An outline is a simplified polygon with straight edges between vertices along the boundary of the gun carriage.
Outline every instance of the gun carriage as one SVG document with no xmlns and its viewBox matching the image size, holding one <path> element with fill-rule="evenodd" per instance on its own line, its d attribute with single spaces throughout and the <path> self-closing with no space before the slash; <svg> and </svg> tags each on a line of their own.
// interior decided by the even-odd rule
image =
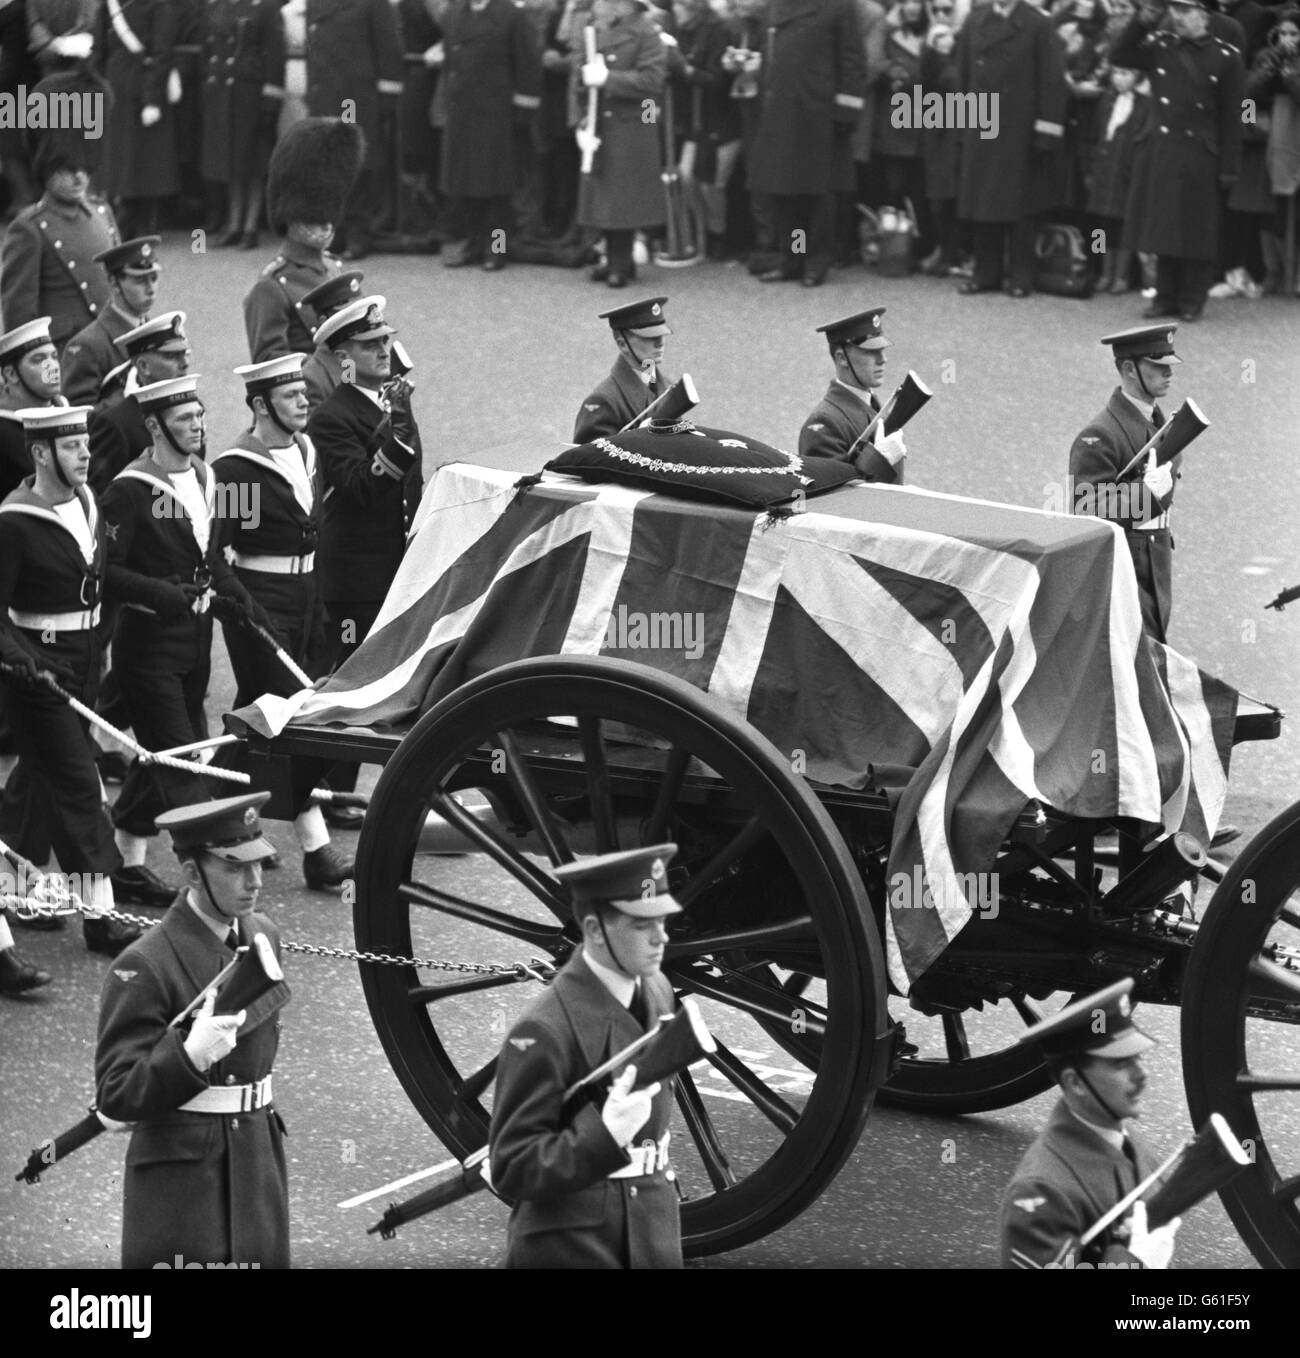
<svg viewBox="0 0 1300 1358">
<path fill-rule="evenodd" d="M 512 584 L 466 585 L 487 552 L 514 553 L 497 520 L 485 536 L 464 527 L 439 564 L 412 562 L 418 535 L 371 640 L 291 723 L 241 729 L 283 815 L 326 765 L 345 759 L 384 765 L 359 836 L 354 924 L 359 950 L 425 960 L 457 955 L 467 963 L 450 977 L 429 967 L 360 963 L 364 993 L 384 1050 L 411 1101 L 440 1140 L 463 1161 L 486 1144 L 496 1055 L 514 1017 L 578 939 L 553 867 L 578 855 L 670 840 L 680 845 L 671 888 L 688 910 L 673 927 L 664 967 L 678 992 L 702 1002 L 718 1049 L 679 1079 L 676 1151 L 687 1253 L 730 1250 L 788 1223 L 826 1188 L 856 1145 L 874 1100 L 912 1109 L 965 1114 L 1009 1106 L 1047 1089 L 1051 1077 L 1018 1032 L 1069 998 L 1131 974 L 1138 1002 L 1181 1006 L 1182 1064 L 1193 1126 L 1218 1111 L 1252 1150 L 1253 1165 L 1222 1193 L 1230 1216 L 1255 1256 L 1268 1266 L 1300 1266 L 1300 1178 L 1291 1148 L 1270 1141 L 1269 1116 L 1300 1084 L 1300 1047 L 1274 1038 L 1300 1019 L 1300 804 L 1279 815 L 1224 869 L 1185 831 L 1144 852 L 1132 818 L 1061 810 L 1048 796 L 1015 798 L 980 859 L 996 890 L 996 909 L 967 909 L 968 922 L 908 974 L 898 964 L 897 870 L 902 824 L 918 822 L 917 773 L 936 752 L 908 764 L 871 762 L 852 778 L 823 778 L 757 726 L 781 724 L 751 695 L 748 711 L 675 673 L 656 651 L 647 663 L 590 652 L 621 649 L 601 639 L 574 643 L 582 600 L 557 633 L 542 627 L 523 571 L 513 577 L 516 616 L 493 627 L 468 605 Z M 512 488 L 510 471 L 537 467 L 535 450 L 522 466 L 502 454 L 485 482 L 441 505 L 464 520 L 495 486 L 509 503 L 609 499 L 590 486 Z M 347 711 L 375 712 L 376 670 L 356 667 L 387 645 L 404 692 L 419 695 L 395 723 L 348 721 Z M 1279 711 L 1235 696 L 1226 744 L 1277 736 Z M 421 611 L 435 578 L 450 590 L 413 643 L 393 642 Z M 680 512 L 743 519 L 757 533 L 752 512 L 681 505 Z M 1200 884 L 1197 921 L 1174 894 L 1187 881 Z M 826 500 L 829 518 L 866 491 L 856 487 Z M 1059 520 L 1106 538 L 1109 525 Z M 562 595 L 572 562 L 546 587 Z M 773 703 L 798 707 L 800 695 L 784 692 Z"/>
</svg>

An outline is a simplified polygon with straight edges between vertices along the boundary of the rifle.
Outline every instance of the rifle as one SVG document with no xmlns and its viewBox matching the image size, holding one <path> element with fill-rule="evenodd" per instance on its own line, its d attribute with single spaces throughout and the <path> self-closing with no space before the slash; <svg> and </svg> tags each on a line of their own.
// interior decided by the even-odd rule
<svg viewBox="0 0 1300 1358">
<path fill-rule="evenodd" d="M 860 443 L 871 438 L 878 426 L 882 426 L 887 435 L 902 429 L 919 410 L 931 399 L 933 394 L 914 371 L 910 370 L 884 407 L 871 421 L 848 449 L 846 457 L 851 460 Z"/>
<path fill-rule="evenodd" d="M 1145 459 L 1154 454 L 1159 465 L 1166 464 L 1182 451 L 1209 426 L 1209 422 L 1192 399 L 1188 397 L 1171 418 L 1159 428 L 1119 473 L 1119 480 L 1129 476 Z"/>
<path fill-rule="evenodd" d="M 655 255 L 655 263 L 662 267 L 687 267 L 700 263 L 703 257 L 698 236 L 698 216 L 689 202 L 678 171 L 674 121 L 672 82 L 665 84 L 663 100 L 664 145 L 665 161 L 660 177 L 664 185 L 666 216 L 666 248 Z"/>
<path fill-rule="evenodd" d="M 582 154 L 581 173 L 586 176 L 592 173 L 595 154 L 602 142 L 597 133 L 598 103 L 598 89 L 592 85 L 588 90 L 587 114 L 585 120 L 575 131 L 575 138 Z M 587 25 L 584 29 L 585 61 L 589 64 L 595 60 L 598 52 L 594 25 Z"/>
<path fill-rule="evenodd" d="M 1286 604 L 1293 602 L 1300 598 L 1300 585 L 1283 590 L 1277 597 L 1265 606 L 1280 612 L 1284 610 Z"/>
<path fill-rule="evenodd" d="M 699 398 L 690 374 L 685 373 L 642 411 L 617 432 L 622 433 L 655 421 L 670 420 L 676 421 L 686 414 L 698 404 Z"/>
</svg>

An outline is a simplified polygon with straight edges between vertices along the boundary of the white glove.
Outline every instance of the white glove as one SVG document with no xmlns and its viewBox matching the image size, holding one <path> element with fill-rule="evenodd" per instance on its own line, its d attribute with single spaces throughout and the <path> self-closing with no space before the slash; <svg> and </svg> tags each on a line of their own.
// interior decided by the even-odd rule
<svg viewBox="0 0 1300 1358">
<path fill-rule="evenodd" d="M 209 611 L 210 603 L 216 591 L 208 589 L 196 597 L 191 607 L 193 612 L 197 615 L 201 616 Z"/>
<path fill-rule="evenodd" d="M 173 68 L 169 73 L 166 88 L 166 94 L 167 102 L 172 105 L 179 104 L 183 97 L 183 88 L 182 81 L 179 71 Z"/>
<path fill-rule="evenodd" d="M 423 54 L 423 62 L 427 68 L 431 69 L 442 66 L 445 60 L 445 51 L 444 44 L 439 42 L 426 49 Z"/>
<path fill-rule="evenodd" d="M 631 1091 L 636 1075 L 636 1066 L 628 1066 L 613 1084 L 601 1112 L 602 1121 L 620 1148 L 628 1146 L 649 1119 L 653 1097 L 660 1089 L 659 1082 L 643 1090 Z"/>
<path fill-rule="evenodd" d="M 82 32 L 59 35 L 51 40 L 50 47 L 59 55 L 74 60 L 84 60 L 90 57 L 93 49 L 93 36 L 89 33 Z"/>
<path fill-rule="evenodd" d="M 603 56 L 598 54 L 595 60 L 584 64 L 581 69 L 582 79 L 584 85 L 590 88 L 601 88 L 607 83 L 609 72 Z"/>
<path fill-rule="evenodd" d="M 907 454 L 907 450 L 901 431 L 890 434 L 884 434 L 883 420 L 877 426 L 873 439 L 874 448 L 893 466 L 897 466 Z"/>
<path fill-rule="evenodd" d="M 659 34 L 660 39 L 664 46 L 674 48 L 679 47 L 679 43 L 676 37 L 671 34 L 661 30 Z"/>
<path fill-rule="evenodd" d="M 1144 1202 L 1138 1201 L 1129 1220 L 1130 1234 L 1127 1249 L 1142 1262 L 1146 1269 L 1168 1269 L 1173 1253 L 1176 1235 L 1181 1225 L 1181 1218 L 1176 1218 L 1155 1230 L 1147 1231 L 1147 1208 Z"/>
<path fill-rule="evenodd" d="M 214 1016 L 213 1010 L 217 996 L 215 988 L 206 993 L 202 1007 L 196 1012 L 190 1032 L 182 1045 L 197 1071 L 205 1072 L 215 1063 L 229 1055 L 237 1043 L 237 1030 L 246 1018 L 246 1011 L 242 1010 L 236 1015 Z"/>
<path fill-rule="evenodd" d="M 160 121 L 162 116 L 161 110 L 158 106 L 150 105 L 142 108 L 141 115 L 141 123 L 145 128 L 150 127 L 156 124 Z"/>
<path fill-rule="evenodd" d="M 1158 499 L 1162 499 L 1169 494 L 1173 485 L 1173 476 L 1172 463 L 1151 465 L 1144 473 L 1142 479 L 1144 485 L 1151 494 Z"/>
<path fill-rule="evenodd" d="M 760 70 L 762 65 L 762 56 L 760 52 L 755 51 L 747 54 L 745 59 L 743 68 L 746 73 L 754 74 Z"/>
</svg>

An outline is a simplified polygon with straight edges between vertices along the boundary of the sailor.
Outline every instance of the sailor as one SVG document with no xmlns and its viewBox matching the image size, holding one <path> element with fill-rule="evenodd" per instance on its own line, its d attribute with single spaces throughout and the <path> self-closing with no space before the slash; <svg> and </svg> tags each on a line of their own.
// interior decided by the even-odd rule
<svg viewBox="0 0 1300 1358">
<path fill-rule="evenodd" d="M 302 305 L 307 314 L 314 316 L 316 328 L 342 307 L 361 297 L 362 271 L 351 270 L 330 278 L 310 290 L 302 299 Z M 307 358 L 302 369 L 302 377 L 306 381 L 309 412 L 314 411 L 342 380 L 342 370 L 338 361 L 327 345 L 316 345 Z"/>
<path fill-rule="evenodd" d="M 210 1267 L 222 1264 L 264 1269 L 290 1266 L 288 1199 L 283 1122 L 273 1106 L 272 1070 L 279 1043 L 280 1013 L 290 994 L 282 978 L 236 1014 L 214 1013 L 212 983 L 242 947 L 280 949 L 277 927 L 256 909 L 264 861 L 274 853 L 257 813 L 270 794 L 256 793 L 177 808 L 158 818 L 181 864 L 184 884 L 161 923 L 120 956 L 103 987 L 95 1065 L 98 1108 L 109 1118 L 134 1124 L 124 1175 L 122 1267 Z M 194 1016 L 174 1027 L 171 1022 L 202 994 Z"/>
<path fill-rule="evenodd" d="M 107 582 L 115 603 L 121 604 L 113 636 L 112 661 L 137 739 L 146 749 L 161 750 L 206 739 L 208 732 L 204 701 L 209 680 L 213 597 L 230 601 L 274 634 L 271 620 L 230 571 L 221 549 L 214 476 L 204 460 L 204 409 L 193 374 L 143 386 L 135 395 L 151 438 L 151 447 L 120 472 L 103 495 L 102 506 L 109 540 Z M 208 799 L 211 794 L 200 774 L 137 764 L 131 767 L 113 811 L 117 843 L 127 868 L 151 876 L 144 860 L 156 818 L 163 810 Z"/>
<path fill-rule="evenodd" d="M 618 352 L 618 357 L 609 375 L 583 401 L 576 417 L 573 442 L 584 443 L 616 433 L 638 416 L 673 383 L 658 367 L 664 355 L 666 337 L 672 333 L 665 314 L 666 296 L 658 296 L 630 303 L 599 314 L 609 324 Z"/>
<path fill-rule="evenodd" d="M 44 865 L 54 851 L 63 873 L 76 875 L 82 900 L 98 910 L 114 906 L 113 877 L 122 865 L 106 813 L 85 721 L 39 678 L 46 671 L 66 693 L 91 706 L 99 683 L 102 643 L 97 632 L 106 562 L 105 527 L 94 496 L 86 485 L 89 456 L 86 428 L 87 407 L 41 407 L 20 413 L 34 472 L 0 504 L 0 700 L 8 714 L 19 760 L 6 782 L 0 810 L 0 838 L 37 865 Z M 138 930 L 103 919 L 86 918 L 82 929 L 89 950 L 113 956 L 138 936 Z"/>
<path fill-rule="evenodd" d="M 1069 452 L 1069 467 L 1075 512 L 1092 514 L 1119 524 L 1124 530 L 1137 578 L 1144 629 L 1155 639 L 1165 643 L 1171 611 L 1173 539 L 1169 529 L 1169 514 L 1182 461 L 1181 453 L 1161 466 L 1148 457 L 1126 479 L 1121 473 L 1167 418 L 1158 403 L 1170 390 L 1173 366 L 1181 362 L 1173 350 L 1177 323 L 1163 321 L 1104 336 L 1099 343 L 1110 347 L 1120 382 L 1105 406 L 1076 437 Z"/>
<path fill-rule="evenodd" d="M 670 892 L 668 870 L 676 845 L 664 844 L 581 859 L 554 870 L 569 890 L 583 944 L 509 1033 L 498 1062 L 490 1141 L 492 1188 L 513 1203 L 506 1265 L 517 1268 L 665 1268 L 682 1266 L 678 1193 L 668 1154 L 673 1082 L 634 1092 L 634 1066 L 620 1072 L 600 1107 L 585 1098 L 566 1102 L 565 1092 L 598 1066 L 628 1046 L 675 1006 L 672 987 L 661 971 L 668 919 L 682 910 Z"/>
<path fill-rule="evenodd" d="M 1148 1232 L 1144 1203 L 1082 1247 L 1080 1240 L 1087 1230 L 1156 1169 L 1158 1161 L 1143 1138 L 1125 1124 L 1139 1115 L 1147 1079 L 1140 1057 L 1155 1044 L 1131 1019 L 1133 980 L 1124 978 L 1025 1030 L 1019 1041 L 1039 1050 L 1062 1092 L 1046 1126 L 1022 1158 L 1003 1199 L 1000 1227 L 1002 1267 L 1029 1269 L 1113 1266 L 1168 1268 L 1180 1219 Z"/>
<path fill-rule="evenodd" d="M 237 579 L 266 611 L 291 658 L 311 675 L 322 672 L 325 659 L 324 609 L 315 564 L 318 530 L 316 451 L 306 433 L 308 406 L 303 355 L 295 353 L 233 370 L 243 383 L 253 422 L 235 446 L 219 454 L 210 464 L 227 503 L 257 507 L 255 515 L 226 515 L 221 522 L 222 540 Z M 237 688 L 233 705 L 241 708 L 267 692 L 286 697 L 302 688 L 263 639 L 251 633 L 244 620 L 232 617 L 221 620 Z M 303 850 L 303 878 L 310 888 L 336 887 L 354 875 L 353 864 L 333 846 L 320 806 L 313 805 L 301 811 L 293 823 Z"/>
<path fill-rule="evenodd" d="M 0 336 L 0 381 L 4 382 L 0 396 L 0 501 L 34 471 L 20 414 L 21 410 L 62 404 L 60 368 L 57 351 L 50 337 L 50 317 L 39 317 Z"/>
<path fill-rule="evenodd" d="M 816 328 L 826 337 L 834 367 L 834 376 L 826 393 L 805 422 L 799 436 L 799 455 L 825 456 L 852 462 L 868 482 L 901 483 L 904 478 L 904 462 L 907 451 L 901 431 L 887 435 L 880 420 L 881 405 L 875 393 L 883 382 L 886 363 L 885 351 L 891 344 L 880 327 L 885 308 L 877 306 Z M 875 420 L 875 427 L 869 437 L 867 431 Z"/>
<path fill-rule="evenodd" d="M 128 356 L 120 344 L 121 338 L 147 320 L 156 298 L 161 268 L 159 253 L 161 237 L 147 236 L 129 240 L 96 254 L 95 261 L 101 265 L 109 283 L 109 301 L 88 325 L 70 339 L 63 353 L 64 391 L 71 401 L 97 405 L 101 398 L 101 385 L 112 370 L 121 366 Z"/>
<path fill-rule="evenodd" d="M 182 376 L 187 372 L 191 350 L 185 328 L 186 312 L 168 311 L 123 334 L 118 341 L 127 356 L 123 364 L 104 380 L 105 399 L 89 419 L 92 456 L 91 484 L 101 495 L 120 471 L 153 444 L 135 394 L 140 387 Z"/>
</svg>

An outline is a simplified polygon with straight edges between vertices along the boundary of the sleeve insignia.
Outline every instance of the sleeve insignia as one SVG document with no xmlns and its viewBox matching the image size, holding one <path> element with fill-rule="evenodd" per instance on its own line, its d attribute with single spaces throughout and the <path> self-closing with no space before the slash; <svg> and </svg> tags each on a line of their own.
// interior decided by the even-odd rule
<svg viewBox="0 0 1300 1358">
<path fill-rule="evenodd" d="M 535 1045 L 536 1039 L 532 1038 L 516 1037 L 509 1038 L 509 1044 L 521 1052 L 526 1051 L 533 1045 Z"/>
<path fill-rule="evenodd" d="M 1033 1197 L 1014 1200 L 1014 1205 L 1021 1210 L 1030 1214 L 1034 1213 L 1037 1209 L 1046 1203 L 1046 1197 Z"/>
<path fill-rule="evenodd" d="M 1095 436 L 1083 436 L 1080 440 L 1083 444 L 1092 445 L 1099 443 L 1101 441 L 1099 437 Z"/>
<path fill-rule="evenodd" d="M 748 445 L 741 439 L 723 439 L 719 440 L 720 446 L 747 449 Z"/>
<path fill-rule="evenodd" d="M 590 412 L 595 412 L 601 408 L 599 403 L 584 403 L 584 409 Z"/>
<path fill-rule="evenodd" d="M 128 983 L 134 979 L 139 972 L 131 970 L 114 969 L 114 973 L 123 983 Z"/>
<path fill-rule="evenodd" d="M 825 428 L 825 423 L 811 423 L 806 426 L 807 429 L 814 432 L 819 432 Z"/>
</svg>

